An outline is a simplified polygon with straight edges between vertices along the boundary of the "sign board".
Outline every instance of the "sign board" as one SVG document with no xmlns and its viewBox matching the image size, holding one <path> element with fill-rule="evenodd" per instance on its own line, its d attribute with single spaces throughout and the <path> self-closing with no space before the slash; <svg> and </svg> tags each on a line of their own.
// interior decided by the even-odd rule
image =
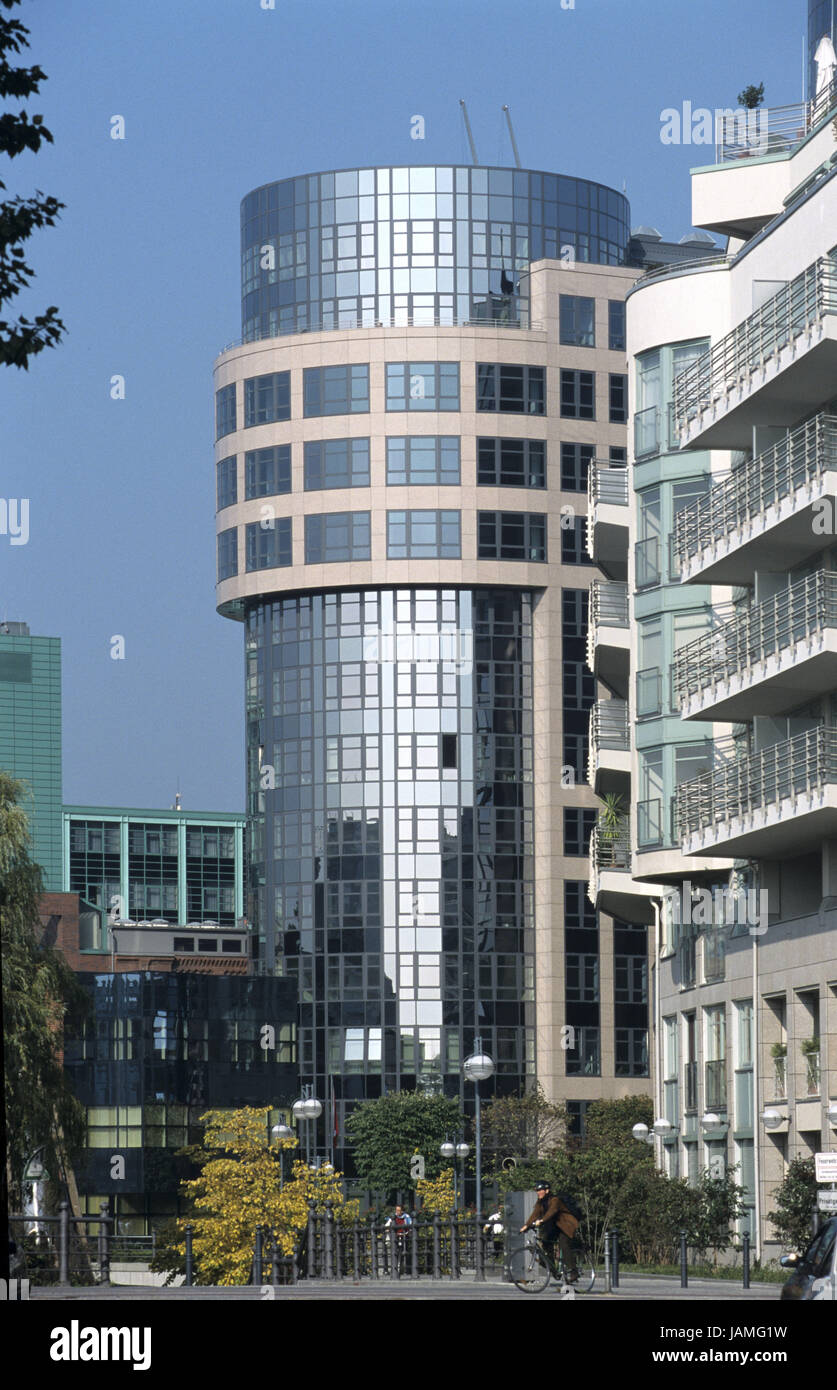
<svg viewBox="0 0 837 1390">
<path fill-rule="evenodd" d="M 819 1191 L 817 1194 L 817 1207 L 819 1211 L 827 1213 L 837 1213 L 837 1190 Z"/>
<path fill-rule="evenodd" d="M 837 1182 L 837 1151 L 815 1153 L 815 1176 L 817 1182 Z"/>
<path fill-rule="evenodd" d="M 24 1181 L 31 1182 L 48 1181 L 49 1177 L 40 1159 L 37 1158 L 30 1161 L 25 1170 L 24 1175 Z"/>
</svg>

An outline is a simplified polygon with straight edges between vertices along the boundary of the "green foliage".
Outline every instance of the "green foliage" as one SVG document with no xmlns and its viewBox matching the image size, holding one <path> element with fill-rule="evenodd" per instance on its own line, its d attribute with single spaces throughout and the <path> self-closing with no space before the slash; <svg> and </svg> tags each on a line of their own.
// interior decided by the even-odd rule
<svg viewBox="0 0 837 1390">
<path fill-rule="evenodd" d="M 38 192 L 32 198 L 15 197 L 0 203 L 0 307 L 28 286 L 34 273 L 24 259 L 24 244 L 35 230 L 54 225 L 64 204 Z M 29 358 L 59 341 L 65 329 L 54 305 L 32 321 L 22 316 L 15 322 L 0 321 L 0 363 L 27 369 Z M 28 31 L 19 21 L 0 17 L 0 96 L 22 100 L 38 92 L 45 75 L 40 67 L 12 67 L 7 56 L 19 53 L 28 46 Z M 25 111 L 7 112 L 0 115 L 0 152 L 12 158 L 26 150 L 37 152 L 43 142 L 53 143 L 53 138 L 39 114 L 30 118 Z M 7 11 L 19 4 L 21 0 L 1 0 Z M 0 191 L 7 186 L 0 181 Z"/>
<path fill-rule="evenodd" d="M 548 1103 L 539 1085 L 535 1090 L 523 1096 L 496 1097 L 482 1110 L 482 1149 L 488 1166 L 499 1165 L 504 1157 L 512 1157 L 524 1162 L 555 1153 L 566 1141 L 568 1122 L 566 1107 Z"/>
<path fill-rule="evenodd" d="M 84 1140 L 85 1112 L 71 1092 L 61 1057 L 64 1028 L 79 1025 L 87 1008 L 87 997 L 61 955 L 50 947 L 40 945 L 41 929 L 37 901 L 42 889 L 41 870 L 31 859 L 28 820 L 22 803 L 27 789 L 6 773 L 0 772 L 0 935 L 2 939 L 2 990 L 4 1029 L 4 1084 L 8 1166 L 11 1183 L 20 1185 L 28 1155 L 43 1144 L 45 1167 L 55 1179 Z"/>
<path fill-rule="evenodd" d="M 434 1179 L 419 1179 L 416 1184 L 417 1197 L 421 1200 L 422 1211 L 429 1213 L 438 1211 L 443 1218 L 449 1217 L 455 1208 L 454 1191 L 454 1168 L 446 1168 Z"/>
<path fill-rule="evenodd" d="M 652 1100 L 647 1096 L 629 1096 L 617 1099 L 596 1101 L 588 1109 L 586 1119 L 587 1143 L 593 1145 L 607 1144 L 632 1150 L 639 1147 L 632 1134 L 633 1125 L 644 1123 L 650 1128 L 654 1120 Z"/>
<path fill-rule="evenodd" d="M 742 106 L 746 109 L 756 109 L 762 104 L 764 97 L 764 82 L 756 86 L 752 84 L 743 89 L 738 95 L 737 99 L 740 106 Z"/>
<path fill-rule="evenodd" d="M 679 1259 L 679 1234 L 681 1230 L 691 1231 L 697 1225 L 701 1204 L 700 1194 L 683 1179 L 671 1179 L 654 1168 L 653 1164 L 645 1163 L 636 1166 L 628 1176 L 619 1192 L 618 1226 L 622 1248 L 630 1250 L 632 1259 L 639 1264 L 675 1264 Z"/>
<path fill-rule="evenodd" d="M 789 1251 L 802 1251 L 811 1239 L 811 1213 L 816 1204 L 817 1185 L 814 1159 L 797 1157 L 791 1161 L 784 1179 L 775 1191 L 774 1198 L 776 1210 L 768 1213 L 768 1220 L 772 1223 L 776 1236 Z"/>
<path fill-rule="evenodd" d="M 611 841 L 617 839 L 623 833 L 626 823 L 626 809 L 623 797 L 615 793 L 606 793 L 602 799 L 603 805 L 599 810 L 598 821 L 599 836 L 604 841 Z"/>
<path fill-rule="evenodd" d="M 411 1160 L 417 1152 L 425 1157 L 425 1176 L 430 1179 L 438 1177 L 444 1164 L 438 1149 L 445 1138 L 461 1129 L 463 1122 L 457 1102 L 437 1095 L 431 1096 L 416 1091 L 391 1093 L 376 1100 L 366 1101 L 355 1109 L 347 1119 L 346 1130 L 352 1145 L 359 1176 L 370 1191 L 383 1194 L 386 1200 L 391 1200 L 397 1192 L 413 1188 L 416 1184 L 410 1173 Z"/>
<path fill-rule="evenodd" d="M 702 1170 L 694 1189 L 698 1193 L 699 1203 L 693 1224 L 688 1229 L 689 1244 L 702 1256 L 711 1250 L 717 1263 L 718 1254 L 730 1245 L 734 1224 L 744 1212 L 743 1200 L 743 1188 L 735 1181 L 736 1167 L 725 1170 L 723 1177 L 718 1178 L 712 1177 L 707 1169 Z"/>
</svg>

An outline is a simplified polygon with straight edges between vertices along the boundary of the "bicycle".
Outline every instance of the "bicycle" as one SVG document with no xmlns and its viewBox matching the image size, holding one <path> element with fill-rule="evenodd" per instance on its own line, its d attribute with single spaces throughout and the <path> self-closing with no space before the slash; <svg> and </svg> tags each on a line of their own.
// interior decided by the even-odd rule
<svg viewBox="0 0 837 1390">
<path fill-rule="evenodd" d="M 405 1268 L 406 1256 L 406 1244 L 409 1227 L 393 1227 L 387 1227 L 386 1231 L 392 1277 L 399 1280 Z"/>
<path fill-rule="evenodd" d="M 572 1281 L 568 1279 L 560 1247 L 556 1242 L 557 1259 L 553 1260 L 540 1236 L 536 1235 L 533 1242 L 518 1246 L 509 1253 L 508 1262 L 511 1281 L 521 1290 L 528 1293 L 538 1293 L 546 1289 L 551 1279 L 569 1289 L 586 1293 L 591 1291 L 595 1282 L 596 1272 L 588 1250 L 578 1240 L 573 1242 L 578 1278 Z"/>
</svg>

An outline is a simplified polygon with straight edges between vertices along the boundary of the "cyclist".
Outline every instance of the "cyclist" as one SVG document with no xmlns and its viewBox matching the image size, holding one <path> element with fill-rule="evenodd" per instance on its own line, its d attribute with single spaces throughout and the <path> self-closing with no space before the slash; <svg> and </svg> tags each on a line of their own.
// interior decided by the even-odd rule
<svg viewBox="0 0 837 1390">
<path fill-rule="evenodd" d="M 528 1231 L 533 1226 L 538 1227 L 541 1240 L 546 1249 L 550 1260 L 554 1265 L 555 1243 L 559 1242 L 567 1283 L 577 1282 L 579 1273 L 573 1246 L 573 1239 L 580 1223 L 561 1199 L 551 1193 L 550 1183 L 541 1180 L 536 1186 L 537 1200 L 529 1219 L 521 1228 L 521 1233 Z"/>
<path fill-rule="evenodd" d="M 394 1238 L 397 1256 L 403 1257 L 405 1251 L 407 1234 L 412 1225 L 412 1217 L 399 1205 L 395 1206 L 394 1213 L 386 1220 L 384 1229 L 389 1231 Z M 398 1271 L 400 1274 L 400 1259 L 399 1257 Z"/>
</svg>

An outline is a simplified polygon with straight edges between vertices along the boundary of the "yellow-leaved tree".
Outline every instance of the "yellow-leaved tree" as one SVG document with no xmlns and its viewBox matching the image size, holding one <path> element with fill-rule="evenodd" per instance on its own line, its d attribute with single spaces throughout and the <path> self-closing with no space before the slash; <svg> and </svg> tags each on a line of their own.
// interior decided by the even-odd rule
<svg viewBox="0 0 837 1390">
<path fill-rule="evenodd" d="M 257 1224 L 274 1231 L 282 1255 L 291 1255 L 295 1240 L 307 1225 L 309 1199 L 321 1211 L 330 1200 L 337 1219 L 350 1222 L 358 1214 L 358 1202 L 345 1203 L 339 1173 L 327 1166 L 313 1171 L 302 1161 L 294 1161 L 290 1180 L 281 1183 L 281 1151 L 297 1148 L 296 1138 L 270 1144 L 267 1109 L 246 1108 L 235 1111 L 211 1110 L 200 1117 L 205 1129 L 202 1149 L 191 1151 L 203 1170 L 198 1178 L 182 1182 L 183 1194 L 189 1199 L 192 1212 L 177 1222 L 182 1233 L 188 1221 L 193 1225 L 193 1250 L 197 1279 L 200 1284 L 231 1285 L 249 1283 Z M 185 1256 L 185 1237 L 175 1249 L 181 1257 Z"/>
<path fill-rule="evenodd" d="M 452 1168 L 442 1170 L 437 1178 L 429 1179 L 418 1179 L 416 1183 L 416 1191 L 422 1202 L 422 1210 L 430 1213 L 438 1211 L 443 1218 L 450 1216 L 454 1209 L 455 1203 L 453 1179 L 454 1175 Z"/>
</svg>

